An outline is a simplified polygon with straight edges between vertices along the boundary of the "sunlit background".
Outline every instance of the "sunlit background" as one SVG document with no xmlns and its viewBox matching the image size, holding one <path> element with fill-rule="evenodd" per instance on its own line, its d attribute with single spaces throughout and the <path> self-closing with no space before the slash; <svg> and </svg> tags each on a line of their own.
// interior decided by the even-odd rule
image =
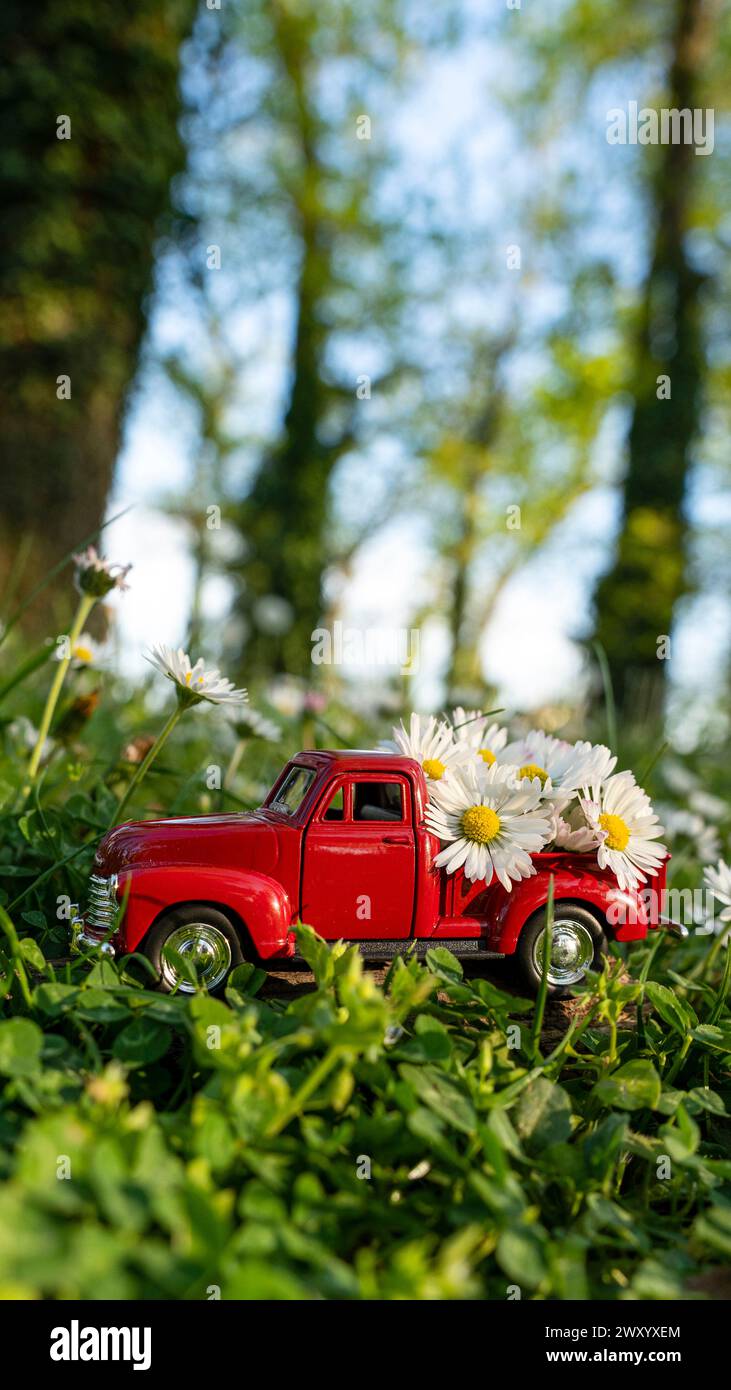
<svg viewBox="0 0 731 1390">
<path fill-rule="evenodd" d="M 664 698 L 672 736 L 682 747 L 725 731 L 731 630 L 728 599 L 728 316 L 724 298 L 731 224 L 728 203 L 727 24 L 699 38 L 690 85 L 700 104 L 715 108 L 715 149 L 709 158 L 688 151 L 679 206 L 673 202 L 674 165 L 662 148 L 607 143 L 607 112 L 628 103 L 673 104 L 674 5 L 594 5 L 589 36 L 578 3 L 510 7 L 455 0 L 436 10 L 424 0 L 383 0 L 376 4 L 229 1 L 219 10 L 171 4 L 167 62 L 179 62 L 180 109 L 167 112 L 182 134 L 184 165 L 171 175 L 166 196 L 174 212 L 153 244 L 146 329 L 126 382 L 122 434 L 105 507 L 105 553 L 133 564 L 130 590 L 115 607 L 109 642 L 120 671 L 137 674 L 152 642 L 192 643 L 260 691 L 283 669 L 315 685 L 325 676 L 355 698 L 364 684 L 391 685 L 419 708 L 442 708 L 451 697 L 494 701 L 514 711 L 588 707 L 601 696 L 594 637 L 601 639 L 625 711 L 639 694 L 652 711 Z M 320 595 L 318 622 L 419 631 L 419 659 L 405 686 L 387 669 L 307 670 L 313 582 Z M 257 528 L 266 477 L 312 477 L 313 509 L 305 518 L 283 510 L 273 538 Z M 632 526 L 639 514 L 648 540 L 640 573 L 631 573 Z M 671 377 L 674 406 L 646 388 L 664 370 Z M 660 244 L 671 205 L 679 218 L 675 247 Z M 670 553 L 682 547 L 685 562 L 655 586 Z M 669 660 L 658 662 L 653 639 L 670 635 Z M 278 640 L 293 618 L 301 625 L 292 646 Z M 663 294 L 666 322 L 646 330 Z M 700 323 L 695 360 L 682 346 Z M 221 508 L 220 530 L 205 526 L 211 506 Z M 668 467 L 667 507 L 656 476 Z M 690 284 L 690 305 L 675 292 Z"/>
</svg>

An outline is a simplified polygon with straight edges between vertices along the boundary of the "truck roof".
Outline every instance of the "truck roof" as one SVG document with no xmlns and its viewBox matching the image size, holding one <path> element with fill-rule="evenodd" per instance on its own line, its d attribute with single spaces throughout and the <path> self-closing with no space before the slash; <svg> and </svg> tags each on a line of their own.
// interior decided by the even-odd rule
<svg viewBox="0 0 731 1390">
<path fill-rule="evenodd" d="M 418 762 L 412 758 L 385 750 L 363 749 L 335 749 L 333 750 L 307 750 L 296 755 L 295 761 L 306 761 L 309 765 L 324 766 L 337 764 L 340 769 L 366 770 L 413 771 L 414 767 L 419 767 Z"/>
</svg>

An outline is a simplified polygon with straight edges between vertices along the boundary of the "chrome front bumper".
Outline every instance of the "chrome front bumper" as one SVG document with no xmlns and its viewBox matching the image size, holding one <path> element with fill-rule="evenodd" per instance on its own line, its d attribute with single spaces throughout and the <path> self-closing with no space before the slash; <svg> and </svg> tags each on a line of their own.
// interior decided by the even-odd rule
<svg viewBox="0 0 731 1390">
<path fill-rule="evenodd" d="M 78 954 L 90 949 L 99 949 L 103 955 L 113 959 L 116 954 L 116 950 L 112 942 L 95 935 L 89 934 L 83 917 L 79 915 L 74 915 L 71 920 L 70 949 L 72 954 Z"/>
<path fill-rule="evenodd" d="M 76 905 L 72 908 L 71 927 L 71 952 L 76 953 L 87 950 L 98 949 L 108 957 L 115 957 L 115 948 L 110 939 L 117 922 L 119 881 L 117 875 L 103 876 L 91 874 L 89 886 L 89 904 L 86 913 L 82 914 Z"/>
</svg>

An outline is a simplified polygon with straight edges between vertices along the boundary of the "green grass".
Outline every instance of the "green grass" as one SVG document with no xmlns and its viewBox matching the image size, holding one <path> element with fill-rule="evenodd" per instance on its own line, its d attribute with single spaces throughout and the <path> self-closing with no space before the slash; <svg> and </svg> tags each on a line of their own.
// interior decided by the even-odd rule
<svg viewBox="0 0 731 1390">
<path fill-rule="evenodd" d="M 550 1051 L 533 1049 L 530 1005 L 482 979 L 468 980 L 446 949 L 432 951 L 425 965 L 398 960 L 380 989 L 353 949 L 329 948 L 305 928 L 299 941 L 315 972 L 317 989 L 288 1002 L 257 997 L 264 972 L 239 966 L 223 1003 L 201 994 L 188 1000 L 151 993 L 107 961 L 56 972 L 43 963 L 35 938 L 6 939 L 18 970 L 0 1030 L 2 1189 L 0 1193 L 0 1292 L 4 1297 L 207 1298 L 216 1287 L 224 1298 L 446 1298 L 463 1297 L 654 1298 L 697 1297 L 728 1259 L 731 1243 L 731 1156 L 725 1106 L 731 1022 L 717 983 L 671 988 L 659 978 L 626 984 L 619 960 L 593 982 L 565 1035 Z M 642 1035 L 626 1014 L 645 1005 Z"/>
<path fill-rule="evenodd" d="M 235 971 L 226 999 L 164 997 L 150 990 L 134 962 L 66 961 L 66 900 L 83 898 L 93 850 L 131 774 L 120 754 L 129 737 L 160 727 L 140 695 L 108 686 L 91 721 L 58 748 L 19 815 L 17 808 L 25 771 L 15 732 L 5 725 L 0 791 L 0 1296 L 67 1298 L 341 1298 L 696 1298 L 717 1295 L 731 1251 L 731 1133 L 728 1120 L 731 1023 L 728 1000 L 730 952 L 710 953 L 708 937 L 677 944 L 660 932 L 592 979 L 560 1032 L 550 1003 L 543 1029 L 534 1027 L 534 1005 L 482 978 L 467 978 L 449 952 L 436 948 L 423 963 L 397 960 L 380 987 L 352 949 L 329 948 L 304 928 L 300 943 L 316 976 L 316 990 L 285 999 L 263 991 L 264 973 L 246 965 Z M 206 787 L 206 769 L 229 758 L 233 744 L 219 715 L 194 711 L 175 734 L 130 811 L 191 811 L 252 804 L 301 738 L 293 725 L 280 749 L 252 744 L 229 798 Z M 37 721 L 48 677 L 39 669 L 13 689 L 6 720 L 26 710 Z M 692 840 L 676 844 L 677 886 L 699 884 L 699 860 Z M 345 708 L 326 716 L 354 744 L 372 737 Z M 709 762 L 685 768 L 700 786 L 720 792 Z M 672 800 L 664 755 L 653 770 L 654 791 Z"/>
</svg>

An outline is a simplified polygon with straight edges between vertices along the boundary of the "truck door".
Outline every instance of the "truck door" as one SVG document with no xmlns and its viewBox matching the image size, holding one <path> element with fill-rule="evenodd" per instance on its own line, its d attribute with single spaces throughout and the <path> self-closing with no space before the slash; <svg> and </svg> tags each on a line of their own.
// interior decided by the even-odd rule
<svg viewBox="0 0 731 1390">
<path fill-rule="evenodd" d="M 416 863 L 411 791 L 407 778 L 397 774 L 366 773 L 343 776 L 329 787 L 315 813 L 305 836 L 301 918 L 326 939 L 376 940 L 405 938 L 411 934 L 414 905 Z"/>
</svg>

